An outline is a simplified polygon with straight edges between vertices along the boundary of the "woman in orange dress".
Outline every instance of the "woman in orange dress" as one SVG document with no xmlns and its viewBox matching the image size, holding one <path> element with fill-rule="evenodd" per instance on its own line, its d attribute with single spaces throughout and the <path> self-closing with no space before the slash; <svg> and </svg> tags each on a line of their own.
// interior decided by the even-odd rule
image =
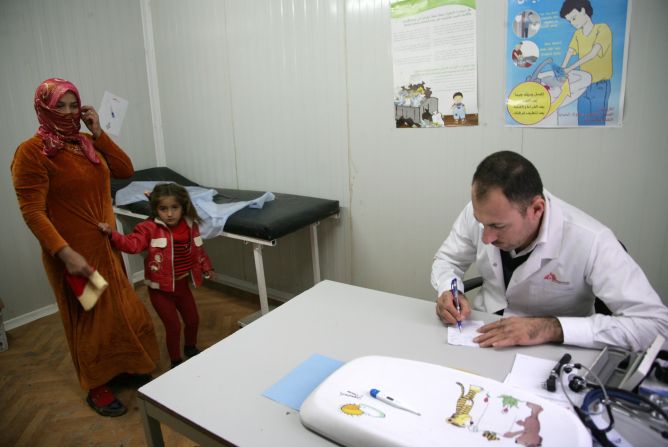
<svg viewBox="0 0 668 447">
<path fill-rule="evenodd" d="M 128 411 L 106 385 L 114 377 L 125 374 L 146 374 L 153 371 L 159 358 L 159 350 L 151 317 L 126 277 L 119 252 L 113 250 L 108 239 L 97 230 L 97 222 L 115 223 L 111 199 L 110 177 L 127 178 L 135 172 L 130 159 L 101 129 L 97 112 L 90 106 L 81 106 L 78 90 L 71 82 L 53 77 L 40 84 L 35 93 L 34 104 L 40 127 L 35 135 L 18 146 L 12 164 L 13 183 L 24 220 L 41 244 L 43 264 L 55 295 L 75 369 L 82 388 L 88 391 L 87 403 L 102 416 L 119 416 Z M 92 310 L 84 311 L 65 279 L 65 273 L 87 277 L 96 269 L 109 285 Z M 81 119 L 93 135 L 79 133 Z"/>
</svg>

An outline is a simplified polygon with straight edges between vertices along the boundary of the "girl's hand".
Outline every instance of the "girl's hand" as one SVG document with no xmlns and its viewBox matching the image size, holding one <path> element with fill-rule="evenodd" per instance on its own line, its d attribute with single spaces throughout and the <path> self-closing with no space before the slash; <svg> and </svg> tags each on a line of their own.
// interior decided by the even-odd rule
<svg viewBox="0 0 668 447">
<path fill-rule="evenodd" d="M 111 235 L 112 231 L 110 225 L 106 223 L 98 223 L 98 229 L 103 233 L 107 235 Z"/>
<path fill-rule="evenodd" d="M 94 139 L 97 139 L 101 135 L 102 131 L 99 120 L 99 116 L 93 107 L 88 105 L 81 106 L 81 118 L 84 123 L 89 130 L 93 135 Z"/>
</svg>

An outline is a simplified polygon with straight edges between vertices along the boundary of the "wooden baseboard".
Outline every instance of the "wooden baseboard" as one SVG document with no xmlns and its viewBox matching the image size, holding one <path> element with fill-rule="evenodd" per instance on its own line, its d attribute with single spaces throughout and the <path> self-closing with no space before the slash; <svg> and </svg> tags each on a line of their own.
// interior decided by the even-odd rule
<svg viewBox="0 0 668 447">
<path fill-rule="evenodd" d="M 11 319 L 4 322 L 5 328 L 8 331 L 44 317 L 58 312 L 58 308 L 56 304 L 54 304 L 43 307 L 30 312 Z"/>
</svg>

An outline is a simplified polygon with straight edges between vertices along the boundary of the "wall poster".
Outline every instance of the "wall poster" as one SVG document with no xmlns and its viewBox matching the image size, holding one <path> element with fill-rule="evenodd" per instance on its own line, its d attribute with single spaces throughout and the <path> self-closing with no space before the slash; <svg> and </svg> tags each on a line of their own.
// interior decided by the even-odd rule
<svg viewBox="0 0 668 447">
<path fill-rule="evenodd" d="M 476 46 L 476 0 L 390 0 L 391 16 L 395 119 L 397 128 L 426 128 L 460 126 L 474 126 L 478 124 Z"/>
<path fill-rule="evenodd" d="M 587 127 L 594 126 L 621 127 L 622 121 L 630 12 L 630 0 L 508 0 L 506 61 L 505 122 L 510 126 L 543 127 Z"/>
</svg>

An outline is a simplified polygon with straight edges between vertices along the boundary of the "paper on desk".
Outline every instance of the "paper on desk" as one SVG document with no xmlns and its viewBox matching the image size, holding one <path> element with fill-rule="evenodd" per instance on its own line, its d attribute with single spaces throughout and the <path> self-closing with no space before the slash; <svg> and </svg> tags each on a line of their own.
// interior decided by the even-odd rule
<svg viewBox="0 0 668 447">
<path fill-rule="evenodd" d="M 295 368 L 264 392 L 263 396 L 285 405 L 299 412 L 299 410 L 303 402 L 316 387 L 332 373 L 341 366 L 344 362 L 316 354 L 314 354 Z"/>
<path fill-rule="evenodd" d="M 506 378 L 504 383 L 524 390 L 530 391 L 543 398 L 551 400 L 559 404 L 568 409 L 572 408 L 564 392 L 566 391 L 576 405 L 580 405 L 583 398 L 580 394 L 572 392 L 571 390 L 562 386 L 561 380 L 557 380 L 557 388 L 555 392 L 547 391 L 544 385 L 551 371 L 556 366 L 556 361 L 533 357 L 521 354 L 516 354 L 514 363 L 511 371 Z"/>
<path fill-rule="evenodd" d="M 478 328 L 484 325 L 484 321 L 472 320 L 464 320 L 462 323 L 462 329 L 461 334 L 457 325 L 448 326 L 447 331 L 447 340 L 448 344 L 466 346 L 479 348 L 478 343 L 473 342 L 473 339 L 479 335 Z"/>
</svg>

